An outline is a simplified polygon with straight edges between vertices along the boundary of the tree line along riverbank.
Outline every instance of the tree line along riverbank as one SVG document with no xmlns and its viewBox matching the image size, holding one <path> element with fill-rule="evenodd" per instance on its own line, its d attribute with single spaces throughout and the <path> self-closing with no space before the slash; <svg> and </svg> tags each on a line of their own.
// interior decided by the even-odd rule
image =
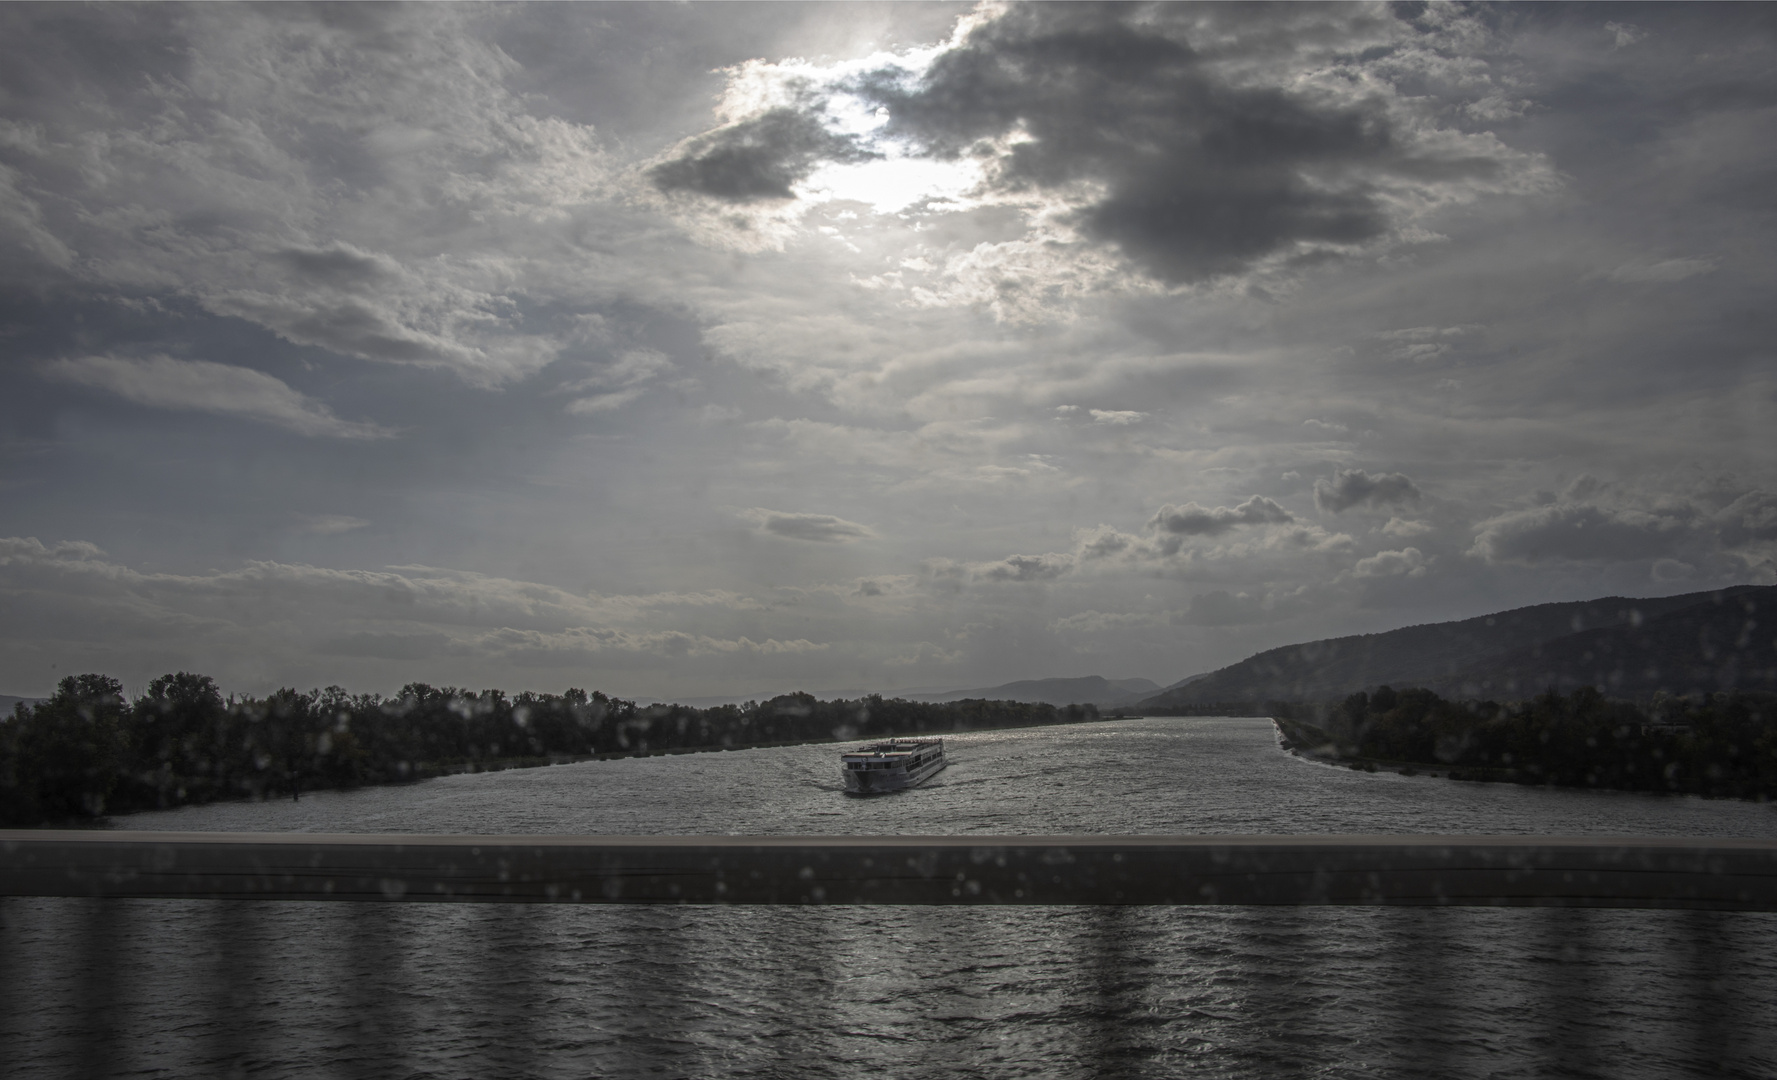
<svg viewBox="0 0 1777 1080">
<path fill-rule="evenodd" d="M 305 790 L 406 782 L 453 772 L 538 765 L 595 758 L 850 740 L 1078 722 L 1098 719 L 1096 708 L 978 700 L 937 704 L 880 698 L 820 701 L 805 693 L 706 709 L 675 705 L 644 705 L 574 688 L 562 694 L 482 692 L 412 683 L 392 697 L 349 693 L 338 687 L 302 692 L 285 688 L 265 697 L 227 696 L 206 676 L 179 672 L 156 679 L 134 700 L 126 699 L 119 681 L 97 673 L 64 677 L 52 697 L 35 705 L 20 703 L 0 723 L 0 825 L 28 825 L 96 819 L 105 815 L 230 799 L 297 797 Z"/>
<path fill-rule="evenodd" d="M 1372 693 L 1357 693 L 1331 705 L 1275 704 L 1269 708 L 1289 749 L 1306 756 L 1360 768 L 1434 772 L 1452 779 L 1695 794 L 1703 796 L 1765 800 L 1777 798 L 1777 694 L 1758 692 L 1712 693 L 1683 697 L 1657 695 L 1645 703 L 1609 699 L 1590 686 L 1564 695 L 1553 690 L 1519 703 L 1449 701 L 1426 689 L 1397 690 L 1384 686 Z"/>
</svg>

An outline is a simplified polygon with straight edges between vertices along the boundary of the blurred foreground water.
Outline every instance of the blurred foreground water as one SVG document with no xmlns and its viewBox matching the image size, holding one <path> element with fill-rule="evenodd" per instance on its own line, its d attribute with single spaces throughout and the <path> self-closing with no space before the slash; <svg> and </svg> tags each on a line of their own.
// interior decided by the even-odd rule
<svg viewBox="0 0 1777 1080">
<path fill-rule="evenodd" d="M 0 1059 L 15 1076 L 665 1077 L 1038 1076 L 1777 1076 L 1777 916 L 1686 912 L 1176 908 L 625 908 L 11 899 L 0 904 Z M 951 767 L 922 789 L 866 800 L 842 795 L 834 745 L 611 761 L 445 778 L 414 786 L 307 795 L 300 803 L 226 804 L 118 819 L 133 829 L 495 833 L 1449 833 L 1777 836 L 1777 807 L 1608 792 L 1558 791 L 1354 772 L 1305 762 L 1281 752 L 1267 720 L 1145 719 L 948 737 Z"/>
</svg>

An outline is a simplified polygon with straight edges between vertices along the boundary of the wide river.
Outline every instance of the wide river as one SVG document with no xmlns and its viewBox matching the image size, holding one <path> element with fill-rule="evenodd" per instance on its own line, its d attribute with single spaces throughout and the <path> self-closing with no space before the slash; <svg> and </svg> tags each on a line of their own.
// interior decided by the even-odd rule
<svg viewBox="0 0 1777 1080">
<path fill-rule="evenodd" d="M 658 908 L 8 899 L 0 902 L 0 1066 L 8 1076 L 497 1077 L 1273 1077 L 1777 1076 L 1777 917 L 1759 914 L 1533 910 L 1142 908 Z M 609 761 L 443 778 L 411 786 L 306 795 L 300 802 L 222 804 L 118 819 L 126 830 L 669 834 L 1444 833 L 1777 837 L 1777 806 L 1678 797 L 1538 789 L 1356 772 L 1302 761 L 1282 751 L 1264 719 L 1147 719 L 949 736 L 950 767 L 921 789 L 868 800 L 843 795 L 832 745 Z"/>
</svg>

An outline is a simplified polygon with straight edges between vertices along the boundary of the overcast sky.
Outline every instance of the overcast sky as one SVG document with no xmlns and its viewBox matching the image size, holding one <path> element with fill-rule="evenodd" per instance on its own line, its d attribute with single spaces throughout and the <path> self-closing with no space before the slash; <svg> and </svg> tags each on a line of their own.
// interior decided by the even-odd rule
<svg viewBox="0 0 1777 1080">
<path fill-rule="evenodd" d="M 1051 675 L 1178 679 L 1280 644 L 1602 595 L 1661 595 L 1777 577 L 1777 11 L 1766 5 L 969 7 L 965 5 L 102 6 L 0 5 L 0 693 L 44 694 L 63 673 L 105 671 L 133 690 L 168 670 L 196 670 L 239 692 L 328 684 L 388 693 L 406 682 L 660 697 L 970 687 Z"/>
</svg>

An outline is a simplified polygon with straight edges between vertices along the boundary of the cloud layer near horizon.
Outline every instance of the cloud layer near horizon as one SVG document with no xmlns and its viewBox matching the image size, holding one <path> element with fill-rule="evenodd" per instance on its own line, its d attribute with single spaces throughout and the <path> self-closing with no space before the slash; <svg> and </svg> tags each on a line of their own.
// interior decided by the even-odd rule
<svg viewBox="0 0 1777 1080">
<path fill-rule="evenodd" d="M 1777 577 L 1772 171 L 1777 168 L 1777 38 L 1768 9 L 1648 7 L 1625 15 L 1581 8 L 864 5 L 338 8 L 182 6 L 0 9 L 0 299 L 9 332 L 0 388 L 15 405 L 0 503 L 0 691 L 35 694 L 76 665 L 141 681 L 173 666 L 202 670 L 241 690 L 331 681 L 387 691 L 411 678 L 664 696 L 987 684 L 1050 675 L 1146 676 L 1164 684 L 1277 644 L 1604 593 L 1667 593 Z"/>
</svg>

